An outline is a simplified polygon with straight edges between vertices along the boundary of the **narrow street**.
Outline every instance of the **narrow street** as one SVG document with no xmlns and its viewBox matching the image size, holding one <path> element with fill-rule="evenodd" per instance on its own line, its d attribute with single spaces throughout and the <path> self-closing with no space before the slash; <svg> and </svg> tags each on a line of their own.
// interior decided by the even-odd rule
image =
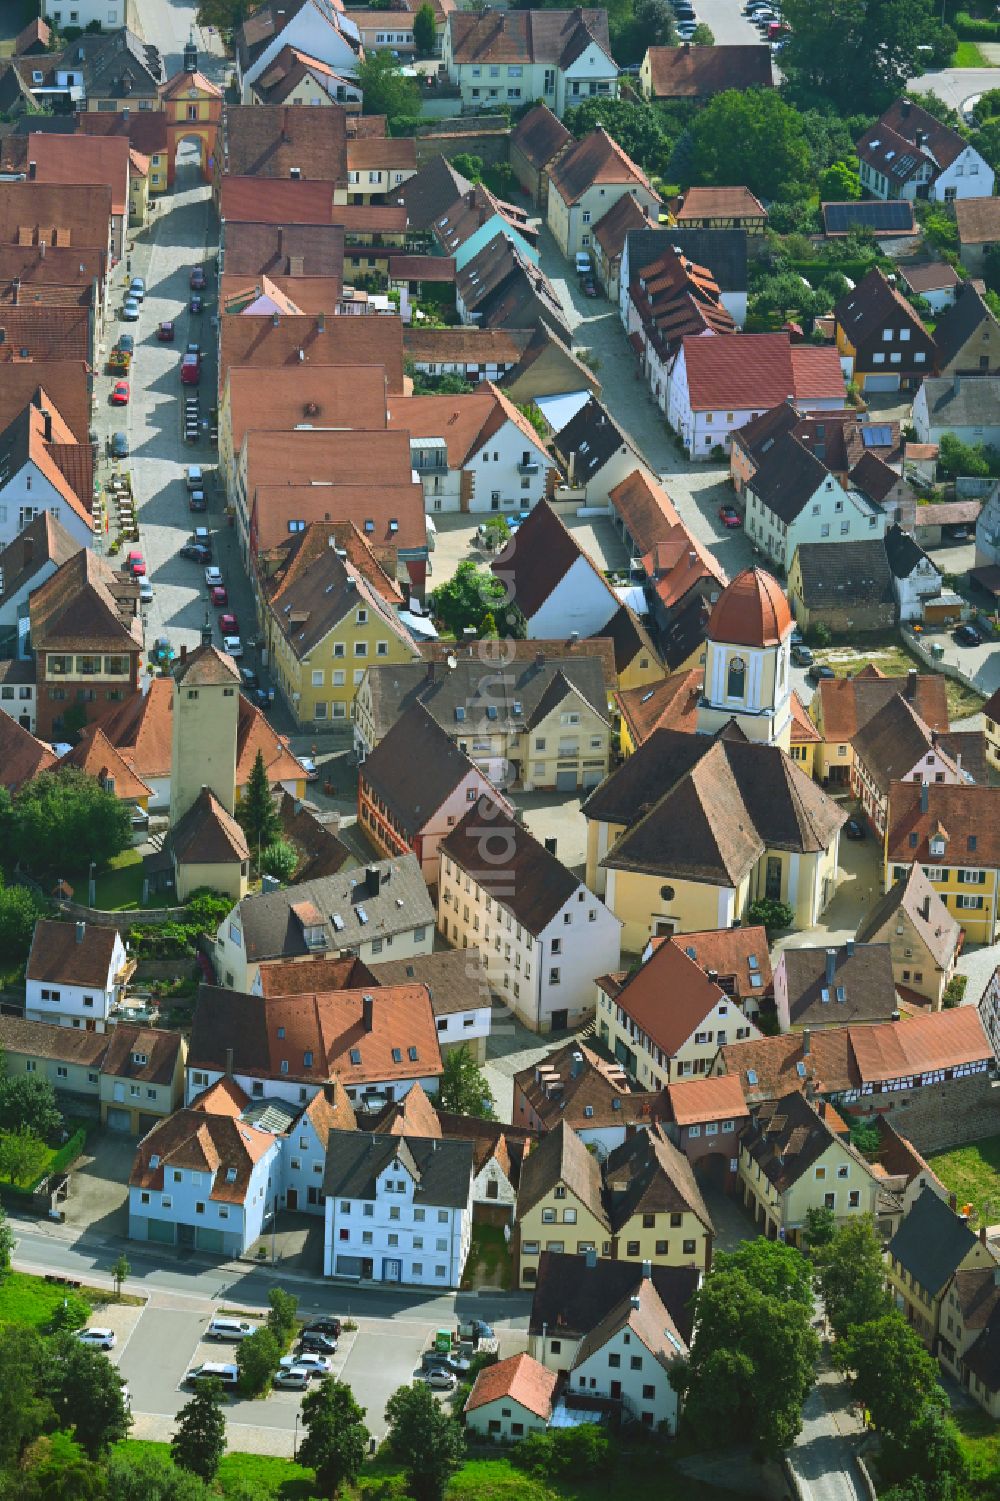
<svg viewBox="0 0 1000 1501">
<path fill-rule="evenodd" d="M 797 1478 L 805 1501 L 869 1501 L 855 1458 L 857 1439 L 861 1430 L 850 1408 L 846 1384 L 830 1365 L 828 1355 L 824 1353 L 816 1383 L 809 1394 L 804 1407 L 802 1431 L 788 1455 L 789 1463 Z"/>
</svg>

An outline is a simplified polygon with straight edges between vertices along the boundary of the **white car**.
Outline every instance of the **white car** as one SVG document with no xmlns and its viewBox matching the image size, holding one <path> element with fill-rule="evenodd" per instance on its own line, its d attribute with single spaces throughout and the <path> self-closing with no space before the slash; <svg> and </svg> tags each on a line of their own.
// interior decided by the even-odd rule
<svg viewBox="0 0 1000 1501">
<path fill-rule="evenodd" d="M 223 576 L 221 570 L 216 566 L 209 566 L 205 568 L 205 582 L 207 587 L 210 588 L 223 585 Z"/>
<path fill-rule="evenodd" d="M 115 1346 L 116 1340 L 115 1332 L 109 1328 L 89 1327 L 76 1332 L 76 1337 L 81 1343 L 94 1348 L 109 1350 Z"/>
<path fill-rule="evenodd" d="M 592 273 L 592 265 L 590 257 L 587 252 L 579 251 L 575 253 L 575 268 L 577 275 L 588 275 Z"/>
<path fill-rule="evenodd" d="M 430 1370 L 424 1378 L 427 1385 L 435 1390 L 452 1391 L 457 1385 L 457 1378 L 454 1373 L 444 1368 L 438 1367 Z"/>
<path fill-rule="evenodd" d="M 223 639 L 223 650 L 230 656 L 237 659 L 243 655 L 243 651 L 241 639 L 238 635 L 233 636 L 225 636 Z"/>
<path fill-rule="evenodd" d="M 332 1363 L 327 1357 L 312 1353 L 303 1353 L 298 1355 L 291 1355 L 283 1357 L 279 1363 L 284 1370 L 299 1369 L 307 1371 L 312 1375 L 318 1377 L 332 1372 Z"/>
<path fill-rule="evenodd" d="M 300 1364 L 296 1364 L 288 1368 L 283 1368 L 276 1373 L 273 1379 L 274 1386 L 284 1390 L 303 1391 L 308 1388 L 311 1377 L 311 1372 Z"/>
<path fill-rule="evenodd" d="M 153 587 L 147 578 L 139 581 L 139 598 L 141 604 L 147 604 L 153 602 Z"/>
</svg>

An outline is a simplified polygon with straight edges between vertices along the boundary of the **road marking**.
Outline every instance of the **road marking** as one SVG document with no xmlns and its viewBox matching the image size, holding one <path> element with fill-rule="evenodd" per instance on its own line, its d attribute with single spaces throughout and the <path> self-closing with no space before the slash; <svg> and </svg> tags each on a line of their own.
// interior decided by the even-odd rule
<svg viewBox="0 0 1000 1501">
<path fill-rule="evenodd" d="M 137 1327 L 148 1309 L 148 1299 L 141 1309 L 118 1353 L 118 1357 L 115 1363 L 119 1368 Z"/>
</svg>

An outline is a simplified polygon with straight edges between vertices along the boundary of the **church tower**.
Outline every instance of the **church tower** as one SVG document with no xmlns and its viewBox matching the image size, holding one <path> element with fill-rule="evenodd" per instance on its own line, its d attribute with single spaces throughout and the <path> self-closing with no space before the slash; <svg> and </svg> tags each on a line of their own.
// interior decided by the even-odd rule
<svg viewBox="0 0 1000 1501">
<path fill-rule="evenodd" d="M 172 758 L 170 796 L 170 823 L 175 828 L 207 787 L 228 814 L 233 815 L 235 805 L 237 742 L 240 686 L 239 672 L 233 660 L 202 639 L 203 643 L 179 662 L 175 668 L 172 711 Z"/>
<path fill-rule="evenodd" d="M 793 624 L 787 600 L 776 578 L 755 567 L 741 573 L 722 591 L 708 621 L 703 695 L 698 707 L 698 732 L 713 734 L 733 719 L 751 742 L 778 745 L 788 752 L 791 732 L 790 640 Z"/>
</svg>

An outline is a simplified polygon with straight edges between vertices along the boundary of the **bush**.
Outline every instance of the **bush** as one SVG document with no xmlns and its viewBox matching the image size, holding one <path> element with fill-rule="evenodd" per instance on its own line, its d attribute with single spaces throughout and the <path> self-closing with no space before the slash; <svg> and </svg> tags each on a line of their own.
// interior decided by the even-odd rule
<svg viewBox="0 0 1000 1501">
<path fill-rule="evenodd" d="M 597 1425 L 585 1424 L 575 1428 L 533 1433 L 514 1448 L 513 1459 L 523 1468 L 548 1479 L 559 1477 L 582 1479 L 593 1476 L 610 1465 L 614 1458 L 610 1438 Z"/>
<path fill-rule="evenodd" d="M 827 648 L 831 644 L 832 636 L 829 628 L 823 621 L 817 621 L 809 627 L 805 633 L 807 640 L 813 645 L 819 648 Z"/>
<path fill-rule="evenodd" d="M 1000 42 L 1000 23 L 972 17 L 967 11 L 957 11 L 952 19 L 952 25 L 959 38 L 966 40 L 993 42 Z"/>
<path fill-rule="evenodd" d="M 279 839 L 272 842 L 264 850 L 261 857 L 260 866 L 261 873 L 269 875 L 286 884 L 291 883 L 298 861 L 296 850 L 288 841 Z"/>
<path fill-rule="evenodd" d="M 769 937 L 776 931 L 792 927 L 794 920 L 794 911 L 787 903 L 764 897 L 751 904 L 748 911 L 748 922 L 752 925 L 763 925 Z"/>
</svg>

